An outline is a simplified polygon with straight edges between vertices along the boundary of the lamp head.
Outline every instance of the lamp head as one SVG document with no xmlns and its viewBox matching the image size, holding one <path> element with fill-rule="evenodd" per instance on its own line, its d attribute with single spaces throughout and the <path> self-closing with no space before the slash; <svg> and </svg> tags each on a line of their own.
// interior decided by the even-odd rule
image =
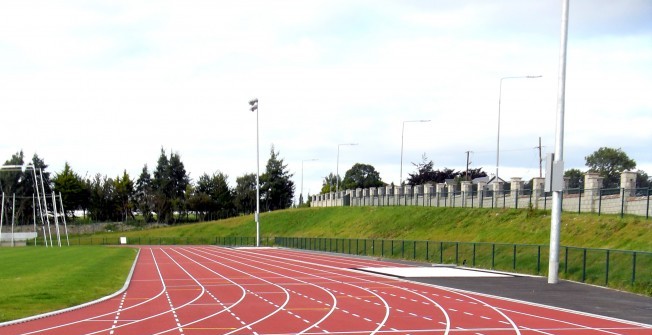
<svg viewBox="0 0 652 335">
<path fill-rule="evenodd" d="M 250 106 L 253 106 L 257 104 L 258 103 L 258 99 L 256 98 L 253 99 L 249 101 Z"/>
</svg>

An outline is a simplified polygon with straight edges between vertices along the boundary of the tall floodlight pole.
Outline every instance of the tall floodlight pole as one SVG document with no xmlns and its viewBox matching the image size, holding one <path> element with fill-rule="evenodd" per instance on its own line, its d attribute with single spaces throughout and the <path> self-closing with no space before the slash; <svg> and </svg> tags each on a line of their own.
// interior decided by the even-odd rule
<svg viewBox="0 0 652 335">
<path fill-rule="evenodd" d="M 255 98 L 249 101 L 250 109 L 252 112 L 256 112 L 256 160 L 257 164 L 256 183 L 256 211 L 255 215 L 256 229 L 256 247 L 260 247 L 260 219 L 259 221 L 260 213 L 260 193 L 259 170 L 259 133 L 258 110 L 258 100 L 259 99 Z"/>
<path fill-rule="evenodd" d="M 512 76 L 504 77 L 500 78 L 499 92 L 498 111 L 497 134 L 497 139 L 496 162 L 496 167 L 495 180 L 498 181 L 499 174 L 500 140 L 500 136 L 501 114 L 501 108 L 502 86 L 503 80 L 508 79 L 528 79 L 541 78 L 541 75 L 528 75 L 526 76 Z"/>
<path fill-rule="evenodd" d="M 336 193 L 339 192 L 339 156 L 340 146 L 352 146 L 359 145 L 356 143 L 341 143 L 343 144 L 338 144 L 337 161 L 336 172 L 336 177 L 335 175 L 336 181 Z"/>
<path fill-rule="evenodd" d="M 561 34 L 560 43 L 558 90 L 556 134 L 554 164 L 563 171 L 563 149 L 564 127 L 565 97 L 566 63 L 569 9 L 569 0 L 562 0 Z M 561 221 L 562 189 L 553 189 L 553 199 L 551 214 L 551 228 L 549 260 L 548 283 L 553 284 L 558 283 L 559 256 L 560 231 Z"/>
<path fill-rule="evenodd" d="M 319 159 L 314 158 L 312 159 L 310 159 L 302 160 L 301 177 L 301 188 L 300 199 L 303 200 L 303 183 L 304 177 L 303 179 L 304 166 L 304 162 L 311 161 L 316 161 Z M 302 204 L 300 200 L 300 205 Z"/>
<path fill-rule="evenodd" d="M 402 126 L 401 145 L 400 166 L 400 171 L 399 186 L 403 185 L 402 184 L 402 177 L 403 157 L 404 137 L 404 133 L 405 123 L 427 122 L 428 122 L 432 121 L 430 120 L 407 120 L 402 122 Z"/>
</svg>

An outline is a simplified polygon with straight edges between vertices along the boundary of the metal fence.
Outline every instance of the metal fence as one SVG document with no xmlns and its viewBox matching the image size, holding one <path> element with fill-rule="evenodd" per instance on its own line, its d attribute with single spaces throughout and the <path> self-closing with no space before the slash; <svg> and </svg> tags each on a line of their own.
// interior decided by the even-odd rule
<svg viewBox="0 0 652 335">
<path fill-rule="evenodd" d="M 327 194 L 310 204 L 314 207 L 351 206 L 411 206 L 444 207 L 493 208 L 530 208 L 546 210 L 552 209 L 552 193 L 535 192 L 530 189 L 513 190 L 508 188 L 499 191 L 485 190 L 464 192 L 460 191 L 426 192 L 415 192 L 400 194 L 387 194 L 379 195 L 369 191 L 348 193 L 344 192 Z M 634 189 L 616 188 L 612 189 L 570 189 L 564 190 L 562 200 L 562 210 L 567 212 L 630 215 L 644 216 L 648 220 L 652 213 L 650 188 Z"/>
<path fill-rule="evenodd" d="M 428 241 L 420 240 L 360 239 L 297 237 L 264 237 L 261 241 L 261 246 L 276 246 L 299 249 L 395 259 L 409 260 L 432 263 L 460 265 L 475 268 L 488 269 L 546 276 L 548 268 L 548 245 L 471 242 Z M 623 289 L 652 296 L 652 252 L 608 249 L 585 248 L 562 246 L 560 250 L 560 278 L 586 283 Z M 181 237 L 131 237 L 121 241 L 121 237 L 74 237 L 63 243 L 73 245 L 215 245 L 235 247 L 255 245 L 255 237 L 203 237 L 199 238 Z M 36 244 L 45 245 L 39 237 Z"/>
<path fill-rule="evenodd" d="M 489 269 L 537 275 L 547 275 L 549 245 L 432 241 L 372 239 L 313 238 L 302 237 L 277 237 L 274 244 L 284 247 L 308 250 L 332 252 L 354 255 L 401 259 L 443 264 L 453 264 L 476 268 Z M 652 252 L 572 247 L 562 246 L 560 250 L 560 277 L 574 281 L 629 290 L 635 292 L 652 295 Z"/>
</svg>

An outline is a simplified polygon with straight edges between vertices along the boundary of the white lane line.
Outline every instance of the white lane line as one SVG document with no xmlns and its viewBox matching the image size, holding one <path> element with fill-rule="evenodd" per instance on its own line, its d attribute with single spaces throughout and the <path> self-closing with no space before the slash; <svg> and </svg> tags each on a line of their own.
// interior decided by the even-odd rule
<svg viewBox="0 0 652 335">
<path fill-rule="evenodd" d="M 310 277 L 308 278 L 319 278 L 329 282 L 347 285 L 366 291 L 375 296 L 384 303 L 385 309 L 385 314 L 382 323 L 384 325 L 389 317 L 389 307 L 386 301 L 376 294 L 365 288 L 354 284 L 345 282 L 338 280 L 339 274 L 335 279 L 317 275 L 313 272 L 305 272 L 289 269 L 286 267 L 289 262 L 285 261 L 283 269 L 288 270 Z M 261 258 L 266 261 L 256 261 L 251 257 L 247 257 L 239 256 L 245 253 L 251 254 L 260 258 L 262 257 L 256 253 L 245 251 L 240 251 L 237 255 L 227 254 L 231 257 L 234 257 L 241 260 L 263 264 L 269 267 L 269 254 Z M 331 311 L 314 325 L 318 325 L 329 316 L 336 307 L 337 301 L 335 298 L 335 303 Z M 268 270 L 259 268 L 249 264 L 249 266 L 265 271 L 286 277 L 287 276 Z M 382 326 L 379 326 L 368 334 L 374 334 L 379 331 Z M 324 290 L 328 290 L 315 284 L 309 283 L 310 284 Z M 302 334 L 308 331 L 311 328 L 309 328 L 297 333 Z M 331 272 L 320 270 L 321 273 L 336 274 Z M 327 302 L 325 306 L 331 306 Z M 314 271 L 316 269 L 312 268 L 310 270 Z M 278 263 L 283 263 L 279 261 L 275 261 Z M 224 255 L 225 253 L 218 255 Z"/>
<path fill-rule="evenodd" d="M 290 258 L 265 254 L 263 259 L 269 264 L 271 258 L 283 260 L 284 262 L 276 261 L 285 265 L 293 263 L 299 263 L 299 264 L 294 264 L 297 267 L 307 268 L 313 271 L 316 270 L 321 271 L 321 273 L 329 273 L 338 276 L 337 278 L 343 277 L 357 280 L 366 284 L 381 284 L 389 286 L 389 287 L 398 288 L 417 295 L 431 302 L 436 307 L 439 309 L 446 319 L 446 328 L 443 334 L 448 334 L 450 331 L 450 319 L 443 307 L 433 300 L 423 295 L 418 294 L 418 292 L 411 292 L 410 290 L 403 287 L 375 280 L 376 277 L 360 277 L 358 272 L 333 266 L 300 260 L 295 258 Z M 386 301 L 378 295 L 374 293 L 386 306 L 386 310 L 389 314 L 389 307 Z M 359 276 L 354 276 L 341 273 L 343 271 L 350 271 Z M 373 294 L 373 292 L 368 289 L 349 283 L 345 283 L 354 286 L 359 287 Z M 240 252 L 251 254 L 261 257 L 260 255 L 249 251 L 242 251 Z M 318 269 L 307 266 L 298 265 L 300 264 L 306 264 L 319 267 Z M 335 272 L 323 270 L 323 268 L 333 269 L 340 272 Z M 387 313 L 383 325 L 384 325 L 387 319 L 388 315 Z M 343 281 L 334 280 L 335 282 L 344 283 Z M 379 328 L 373 332 L 379 331 Z"/>
</svg>

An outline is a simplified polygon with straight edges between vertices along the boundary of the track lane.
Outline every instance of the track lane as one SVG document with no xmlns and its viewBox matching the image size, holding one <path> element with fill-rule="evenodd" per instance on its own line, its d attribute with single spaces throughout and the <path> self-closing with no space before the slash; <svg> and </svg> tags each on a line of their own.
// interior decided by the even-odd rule
<svg viewBox="0 0 652 335">
<path fill-rule="evenodd" d="M 120 334 L 182 334 L 186 335 L 231 334 L 277 335 L 302 334 L 470 334 L 481 335 L 504 334 L 590 334 L 635 335 L 652 334 L 652 326 L 582 314 L 480 294 L 418 283 L 351 270 L 356 267 L 379 266 L 397 267 L 395 263 L 281 249 L 232 249 L 206 246 L 202 247 L 159 247 L 143 248 L 142 256 L 136 265 L 131 284 L 124 294 L 93 306 L 27 323 L 0 328 L 0 334 L 63 334 L 67 335 Z"/>
</svg>

